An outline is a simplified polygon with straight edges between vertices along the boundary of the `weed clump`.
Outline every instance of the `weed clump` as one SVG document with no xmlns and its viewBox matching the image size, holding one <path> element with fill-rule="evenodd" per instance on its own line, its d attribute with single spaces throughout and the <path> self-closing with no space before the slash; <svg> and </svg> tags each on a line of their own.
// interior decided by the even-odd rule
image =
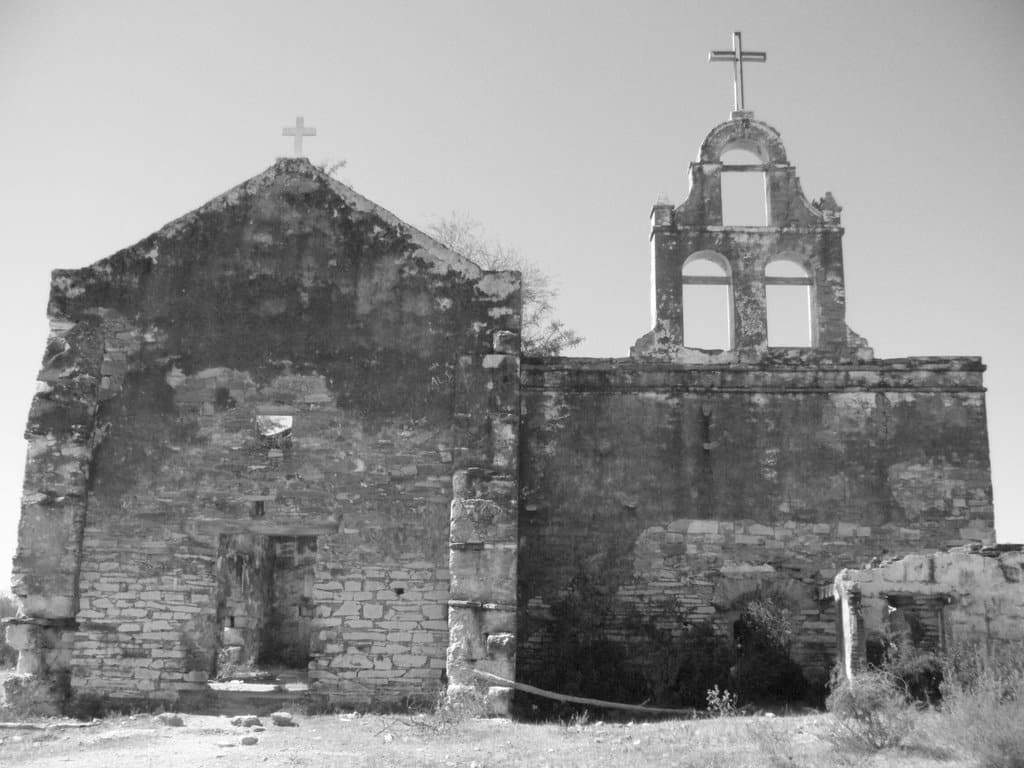
<svg viewBox="0 0 1024 768">
<path fill-rule="evenodd" d="M 427 727 L 439 734 L 449 732 L 471 719 L 487 716 L 487 707 L 484 694 L 474 688 L 463 687 L 454 689 L 445 689 L 439 692 L 433 712 L 429 713 L 425 720 Z"/>
<path fill-rule="evenodd" d="M 738 698 L 736 694 L 726 690 L 719 690 L 717 685 L 706 691 L 706 700 L 708 712 L 717 717 L 728 717 L 738 715 Z"/>
<path fill-rule="evenodd" d="M 675 660 L 678 665 L 675 686 L 681 705 L 685 707 L 703 708 L 708 705 L 708 690 L 729 689 L 731 682 L 730 670 L 734 662 L 732 649 L 719 637 L 710 623 L 697 623 L 686 628 L 679 642 L 679 651 Z"/>
<path fill-rule="evenodd" d="M 801 668 L 791 657 L 790 652 L 794 630 L 792 620 L 792 612 L 781 596 L 769 592 L 758 595 L 745 606 L 734 627 L 734 634 L 737 644 L 737 661 L 733 670 L 734 688 L 743 702 L 790 701 L 802 700 L 807 688 L 807 684 Z"/>
<path fill-rule="evenodd" d="M 833 729 L 830 735 L 832 741 L 838 747 L 855 751 L 875 751 L 901 745 L 914 729 L 916 709 L 908 700 L 906 689 L 899 680 L 887 671 L 873 670 L 860 673 L 851 681 L 834 673 L 831 692 L 826 701 L 827 708 L 833 717 Z"/>
<path fill-rule="evenodd" d="M 982 768 L 1024 768 L 1024 645 L 1016 644 L 989 655 L 976 648 L 960 648 L 947 656 L 943 664 L 942 701 L 939 720 L 940 732 L 935 735 L 976 760 Z"/>
</svg>

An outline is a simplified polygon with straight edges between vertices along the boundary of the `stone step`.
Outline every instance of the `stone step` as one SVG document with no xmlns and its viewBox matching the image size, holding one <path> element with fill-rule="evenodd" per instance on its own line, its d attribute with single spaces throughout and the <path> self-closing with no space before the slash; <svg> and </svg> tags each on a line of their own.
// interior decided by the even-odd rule
<svg viewBox="0 0 1024 768">
<path fill-rule="evenodd" d="M 278 686 L 268 685 L 248 685 L 225 689 L 209 688 L 203 691 L 183 692 L 178 705 L 184 711 L 206 714 L 232 716 L 250 714 L 264 716 L 279 710 L 295 712 L 307 712 L 311 707 L 318 708 L 322 705 L 322 696 L 310 692 L 306 686 L 301 686 L 301 690 L 280 690 Z"/>
</svg>

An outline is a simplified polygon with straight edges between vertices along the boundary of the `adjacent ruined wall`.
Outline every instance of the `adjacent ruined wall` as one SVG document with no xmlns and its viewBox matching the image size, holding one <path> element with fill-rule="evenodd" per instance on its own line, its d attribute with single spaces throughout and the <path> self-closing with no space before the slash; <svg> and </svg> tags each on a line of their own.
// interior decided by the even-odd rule
<svg viewBox="0 0 1024 768">
<path fill-rule="evenodd" d="M 481 270 L 299 159 L 282 160 L 260 175 L 134 246 L 83 270 L 55 272 L 49 310 L 53 333 L 28 429 L 30 449 L 14 582 L 28 618 L 65 634 L 60 658 L 41 659 L 31 671 L 68 681 L 73 694 L 174 701 L 204 688 L 215 667 L 233 597 L 223 578 L 224 537 L 316 537 L 311 583 L 301 587 L 311 600 L 309 676 L 313 689 L 335 703 L 385 705 L 434 696 L 442 684 L 448 644 L 449 524 L 453 473 L 463 467 L 493 467 L 498 442 L 486 409 L 462 406 L 487 399 L 485 367 L 489 355 L 518 355 L 518 277 Z M 264 435 L 260 420 L 289 427 Z"/>
<path fill-rule="evenodd" d="M 902 610 L 916 626 L 922 627 L 921 650 L 947 652 L 970 646 L 988 654 L 1020 647 L 1024 622 L 1024 547 L 1020 545 L 999 545 L 983 548 L 976 545 L 939 552 L 908 556 L 860 568 L 845 569 L 836 576 L 834 594 L 839 606 L 841 625 L 838 647 L 844 670 L 849 677 L 864 666 L 870 641 L 884 642 L 891 613 Z"/>
<path fill-rule="evenodd" d="M 678 641 L 687 625 L 711 620 L 723 638 L 732 638 L 733 625 L 746 601 L 768 589 L 780 594 L 794 617 L 794 656 L 812 678 L 823 678 L 833 660 L 836 635 L 831 583 L 838 569 L 891 553 L 926 551 L 956 543 L 993 540 L 992 511 L 982 367 L 976 358 L 927 358 L 859 363 L 851 359 L 815 364 L 798 358 L 787 364 L 783 358 L 753 366 L 676 365 L 657 362 L 559 359 L 524 362 L 521 464 L 519 678 L 543 683 L 567 641 L 614 654 L 642 675 L 646 693 L 670 699 Z"/>
</svg>

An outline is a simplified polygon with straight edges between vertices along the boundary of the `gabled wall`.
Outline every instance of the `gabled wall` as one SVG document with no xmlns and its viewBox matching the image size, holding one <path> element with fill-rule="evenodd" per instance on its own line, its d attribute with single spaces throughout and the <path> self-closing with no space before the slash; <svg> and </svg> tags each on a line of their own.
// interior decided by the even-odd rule
<svg viewBox="0 0 1024 768">
<path fill-rule="evenodd" d="M 224 538 L 236 535 L 316 537 L 309 677 L 314 690 L 339 703 L 385 705 L 434 696 L 442 684 L 448 647 L 449 523 L 453 472 L 471 466 L 514 475 L 515 434 L 501 435 L 490 389 L 496 340 L 501 355 L 518 355 L 519 275 L 481 270 L 301 160 L 281 160 L 272 168 L 134 246 L 86 269 L 55 272 L 49 310 L 53 332 L 28 428 L 30 449 L 14 585 L 25 606 L 24 670 L 67 681 L 72 693 L 175 701 L 184 693 L 201 691 L 216 668 L 228 603 L 221 574 Z M 57 626 L 64 633 L 60 658 L 34 652 L 34 638 Z M 291 418 L 290 430 L 269 438 L 256 428 L 259 417 Z"/>
</svg>

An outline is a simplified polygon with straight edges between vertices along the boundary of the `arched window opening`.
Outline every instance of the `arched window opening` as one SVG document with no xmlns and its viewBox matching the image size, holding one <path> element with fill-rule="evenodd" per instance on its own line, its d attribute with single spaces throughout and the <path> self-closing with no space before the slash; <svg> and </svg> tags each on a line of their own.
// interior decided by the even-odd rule
<svg viewBox="0 0 1024 768">
<path fill-rule="evenodd" d="M 767 226 L 769 221 L 767 193 L 767 179 L 763 162 L 756 155 L 749 151 L 741 149 L 733 149 L 722 153 L 721 182 L 722 210 L 723 226 Z"/>
<path fill-rule="evenodd" d="M 698 255 L 689 259 L 684 266 L 682 274 L 683 342 L 685 346 L 703 349 L 725 350 L 732 348 L 732 306 L 731 281 L 728 272 L 722 264 L 708 256 Z"/>
<path fill-rule="evenodd" d="M 812 280 L 804 267 L 792 261 L 779 260 L 768 263 L 765 273 L 765 284 L 767 307 L 768 346 L 773 347 L 809 347 L 813 346 L 811 292 Z"/>
</svg>

